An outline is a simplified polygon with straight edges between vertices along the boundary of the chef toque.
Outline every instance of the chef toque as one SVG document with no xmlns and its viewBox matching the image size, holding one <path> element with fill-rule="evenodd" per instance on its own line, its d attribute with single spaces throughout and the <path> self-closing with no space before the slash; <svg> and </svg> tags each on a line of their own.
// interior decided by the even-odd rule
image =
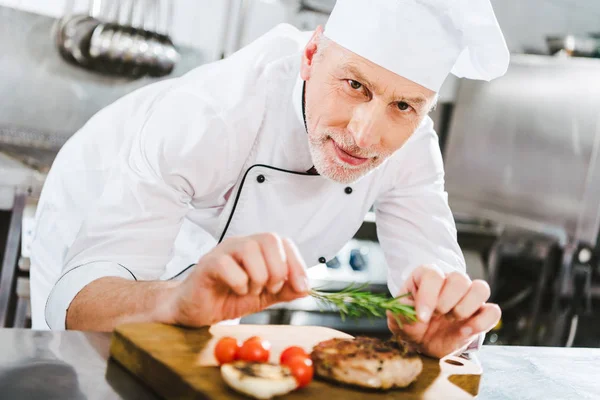
<svg viewBox="0 0 600 400">
<path fill-rule="evenodd" d="M 395 73 L 438 93 L 449 72 L 459 77 L 489 81 L 505 74 L 509 63 L 509 51 L 489 0 L 338 0 L 323 31 L 325 36 L 347 49 Z"/>
</svg>

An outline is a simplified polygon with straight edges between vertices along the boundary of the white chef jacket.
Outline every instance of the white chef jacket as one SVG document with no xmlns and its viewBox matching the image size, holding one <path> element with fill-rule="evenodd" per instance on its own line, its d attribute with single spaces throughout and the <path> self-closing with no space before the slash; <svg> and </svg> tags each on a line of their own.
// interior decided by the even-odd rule
<svg viewBox="0 0 600 400">
<path fill-rule="evenodd" d="M 201 66 L 182 77 L 153 84 L 128 95 L 98 113 L 63 146 L 54 163 L 43 188 L 36 217 L 36 233 L 32 248 L 31 285 L 33 329 L 65 329 L 66 311 L 75 295 L 93 280 L 107 276 L 136 280 L 183 279 L 200 257 L 226 237 L 273 231 L 294 241 L 308 266 L 330 259 L 354 236 L 370 207 L 375 206 L 378 236 L 387 260 L 389 290 L 396 294 L 412 270 L 419 265 L 433 264 L 445 271 L 465 271 L 465 262 L 456 239 L 456 230 L 445 192 L 442 157 L 431 119 L 427 116 L 410 139 L 382 165 L 349 186 L 306 172 L 313 166 L 302 111 L 303 83 L 299 76 L 301 53 L 310 36 L 284 23 L 225 60 Z"/>
</svg>

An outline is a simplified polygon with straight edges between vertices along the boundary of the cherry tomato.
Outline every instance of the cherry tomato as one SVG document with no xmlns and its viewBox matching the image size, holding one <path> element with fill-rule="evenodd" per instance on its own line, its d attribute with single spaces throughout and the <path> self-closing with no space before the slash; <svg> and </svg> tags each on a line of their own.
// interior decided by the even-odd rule
<svg viewBox="0 0 600 400">
<path fill-rule="evenodd" d="M 286 349 L 281 353 L 280 358 L 280 364 L 285 365 L 288 360 L 294 357 L 299 356 L 303 356 L 307 358 L 309 358 L 309 356 L 305 351 L 304 349 L 298 346 L 291 346 Z"/>
<path fill-rule="evenodd" d="M 230 337 L 223 337 L 218 341 L 216 345 L 214 354 L 219 364 L 229 363 L 237 359 L 240 348 L 240 344 L 238 340 L 234 338 Z"/>
<path fill-rule="evenodd" d="M 258 337 L 251 337 L 243 343 L 240 349 L 239 354 L 239 359 L 246 361 L 253 362 L 267 362 L 269 358 L 271 346 L 270 342 L 269 342 Z"/>
<path fill-rule="evenodd" d="M 290 369 L 292 374 L 296 380 L 298 384 L 298 388 L 301 388 L 307 385 L 312 381 L 314 373 L 313 364 L 311 359 L 307 357 L 301 356 L 296 356 L 287 360 L 286 366 Z"/>
</svg>

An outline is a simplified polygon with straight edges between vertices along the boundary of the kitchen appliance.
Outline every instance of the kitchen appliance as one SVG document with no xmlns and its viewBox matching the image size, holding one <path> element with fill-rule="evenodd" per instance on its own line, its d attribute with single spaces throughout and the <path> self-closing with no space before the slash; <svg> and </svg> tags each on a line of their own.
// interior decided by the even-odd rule
<svg viewBox="0 0 600 400">
<path fill-rule="evenodd" d="M 444 156 L 446 173 L 446 183 L 450 204 L 456 216 L 463 215 L 488 220 L 503 227 L 503 234 L 491 252 L 488 266 L 493 296 L 507 295 L 501 300 L 509 303 L 518 298 L 519 292 L 506 293 L 516 289 L 515 281 L 529 279 L 530 292 L 516 308 L 528 311 L 526 317 L 514 315 L 523 341 L 518 344 L 544 344 L 565 345 L 564 332 L 571 330 L 573 316 L 579 313 L 589 313 L 589 300 L 595 286 L 591 280 L 594 276 L 600 218 L 600 68 L 600 60 L 526 55 L 513 55 L 510 67 L 505 76 L 492 82 L 464 81 L 460 84 Z M 576 261 L 582 251 L 593 254 L 583 264 Z"/>
<path fill-rule="evenodd" d="M 165 24 L 161 22 L 161 0 L 132 0 L 122 1 L 90 0 L 88 15 L 67 15 L 59 21 L 56 33 L 56 40 L 59 51 L 65 60 L 85 68 L 108 74 L 137 78 L 147 75 L 157 77 L 169 75 L 179 60 L 180 56 L 168 34 L 171 26 L 173 7 L 172 1 L 167 0 L 167 16 Z M 126 15 L 125 20 L 121 22 L 121 15 Z M 153 21 L 152 30 L 148 21 Z"/>
<path fill-rule="evenodd" d="M 335 257 L 325 263 L 309 268 L 307 272 L 312 287 L 322 288 L 321 289 L 334 291 L 339 290 L 353 283 L 358 284 L 370 283 L 373 286 L 381 287 L 380 291 L 387 290 L 387 264 L 382 250 L 379 244 L 373 241 L 354 238 L 347 243 L 337 254 Z"/>
</svg>

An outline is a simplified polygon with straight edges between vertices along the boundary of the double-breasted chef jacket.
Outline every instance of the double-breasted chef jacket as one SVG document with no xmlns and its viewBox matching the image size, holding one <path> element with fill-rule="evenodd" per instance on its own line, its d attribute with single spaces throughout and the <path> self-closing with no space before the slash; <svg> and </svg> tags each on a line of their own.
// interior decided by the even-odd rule
<svg viewBox="0 0 600 400">
<path fill-rule="evenodd" d="M 38 206 L 35 237 L 32 247 L 31 285 L 33 327 L 39 329 L 65 329 L 66 311 L 79 290 L 98 278 L 110 276 L 134 280 L 183 279 L 197 261 L 224 238 L 271 231 L 294 240 L 308 267 L 330 260 L 355 234 L 372 206 L 376 213 L 377 233 L 387 261 L 389 290 L 396 294 L 415 267 L 426 264 L 435 265 L 444 271 L 465 271 L 465 261 L 456 240 L 456 230 L 444 188 L 443 162 L 432 120 L 427 116 L 407 142 L 383 164 L 353 184 L 336 183 L 310 171 L 313 166 L 303 114 L 303 83 L 299 74 L 302 50 L 311 36 L 283 23 L 228 58 L 199 67 L 184 76 L 152 84 L 127 95 L 98 113 L 62 147 L 49 173 Z"/>
</svg>

